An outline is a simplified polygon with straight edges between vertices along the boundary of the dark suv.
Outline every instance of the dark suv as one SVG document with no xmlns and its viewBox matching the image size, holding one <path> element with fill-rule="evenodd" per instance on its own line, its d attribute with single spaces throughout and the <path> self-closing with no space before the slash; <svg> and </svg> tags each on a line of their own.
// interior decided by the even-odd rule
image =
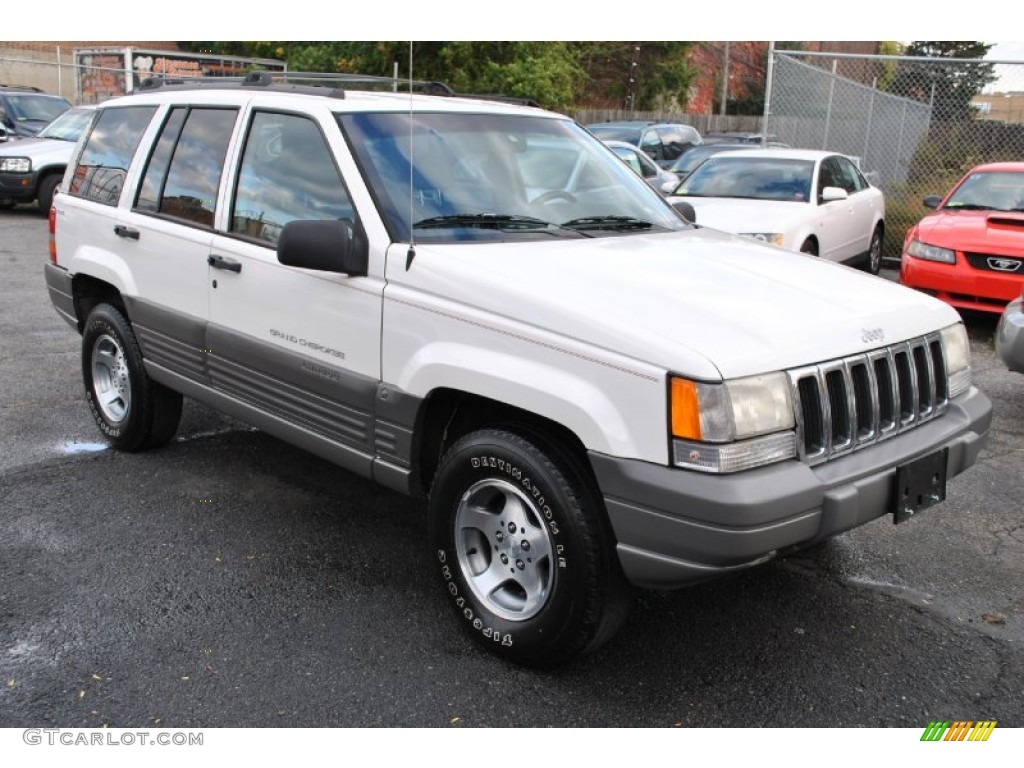
<svg viewBox="0 0 1024 768">
<path fill-rule="evenodd" d="M 61 97 L 45 93 L 38 88 L 0 84 L 0 121 L 9 139 L 36 136 L 39 131 L 72 106 L 70 102 Z"/>
<path fill-rule="evenodd" d="M 649 121 L 624 121 L 590 124 L 584 127 L 601 140 L 612 140 L 625 141 L 637 146 L 656 161 L 659 166 L 667 169 L 683 152 L 703 142 L 699 132 L 691 126 L 675 123 L 660 123 Z"/>
</svg>

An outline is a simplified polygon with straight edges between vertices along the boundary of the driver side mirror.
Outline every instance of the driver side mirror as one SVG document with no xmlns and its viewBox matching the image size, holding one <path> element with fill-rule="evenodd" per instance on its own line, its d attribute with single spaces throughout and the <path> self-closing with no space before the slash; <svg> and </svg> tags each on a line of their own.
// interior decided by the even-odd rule
<svg viewBox="0 0 1024 768">
<path fill-rule="evenodd" d="M 827 186 L 822 189 L 820 200 L 824 203 L 835 201 L 848 199 L 848 194 L 846 190 L 839 187 Z"/>
<path fill-rule="evenodd" d="M 289 222 L 284 226 L 277 244 L 277 260 L 284 265 L 314 270 L 346 274 L 352 276 L 367 275 L 369 251 L 366 239 L 349 219 L 336 220 L 297 220 Z"/>
<path fill-rule="evenodd" d="M 680 200 L 672 203 L 673 206 L 689 223 L 694 224 L 696 223 L 696 214 L 693 205 L 686 201 Z"/>
<path fill-rule="evenodd" d="M 0 122 L 0 142 L 5 142 L 9 140 L 9 134 L 7 128 Z"/>
</svg>

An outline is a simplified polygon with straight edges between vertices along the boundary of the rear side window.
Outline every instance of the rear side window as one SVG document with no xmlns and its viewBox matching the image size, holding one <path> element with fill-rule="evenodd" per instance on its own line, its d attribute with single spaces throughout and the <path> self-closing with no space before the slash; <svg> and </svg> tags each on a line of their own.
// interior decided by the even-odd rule
<svg viewBox="0 0 1024 768">
<path fill-rule="evenodd" d="M 74 196 L 85 198 L 109 205 L 117 204 L 131 162 L 142 136 L 149 124 L 156 109 L 152 106 L 110 108 L 102 111 L 97 118 L 86 142 L 71 180 L 69 193 Z"/>
<path fill-rule="evenodd" d="M 173 109 L 165 123 L 147 166 L 136 203 L 137 210 L 149 211 L 183 220 L 205 227 L 213 227 L 219 186 L 226 153 L 237 115 L 237 108 L 182 108 Z"/>
<path fill-rule="evenodd" d="M 242 157 L 230 227 L 231 232 L 275 246 L 285 224 L 294 220 L 354 219 L 353 207 L 319 127 L 313 120 L 298 115 L 266 112 L 257 112 L 253 116 Z"/>
</svg>

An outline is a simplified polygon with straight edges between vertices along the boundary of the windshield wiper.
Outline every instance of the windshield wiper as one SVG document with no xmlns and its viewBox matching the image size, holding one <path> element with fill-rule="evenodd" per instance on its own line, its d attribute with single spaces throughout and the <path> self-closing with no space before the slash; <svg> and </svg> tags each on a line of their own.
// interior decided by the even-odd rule
<svg viewBox="0 0 1024 768">
<path fill-rule="evenodd" d="M 565 229 L 562 225 L 529 216 L 488 213 L 478 213 L 476 214 L 459 214 L 439 216 L 423 219 L 413 224 L 413 228 L 469 228 L 492 229 L 504 231 L 524 231 L 535 232 L 551 229 Z"/>
<path fill-rule="evenodd" d="M 617 215 L 606 215 L 578 218 L 565 222 L 560 226 L 578 231 L 595 230 L 622 231 L 649 230 L 654 226 L 651 222 L 633 217 Z"/>
<path fill-rule="evenodd" d="M 948 204 L 944 207 L 951 210 L 998 210 L 991 206 L 987 205 L 964 203 L 966 204 L 956 203 Z"/>
</svg>

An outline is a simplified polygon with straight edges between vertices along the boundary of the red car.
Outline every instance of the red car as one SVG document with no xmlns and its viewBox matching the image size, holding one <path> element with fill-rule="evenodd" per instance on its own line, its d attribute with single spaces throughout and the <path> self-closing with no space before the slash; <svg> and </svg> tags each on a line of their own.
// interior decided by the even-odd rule
<svg viewBox="0 0 1024 768">
<path fill-rule="evenodd" d="M 903 284 L 931 294 L 958 308 L 1001 313 L 1009 301 L 1019 296 L 1024 285 L 1024 163 L 1007 162 L 981 165 L 970 171 L 945 198 L 931 197 L 924 199 L 924 205 L 937 210 L 925 217 L 907 233 L 903 249 L 900 278 Z"/>
</svg>

